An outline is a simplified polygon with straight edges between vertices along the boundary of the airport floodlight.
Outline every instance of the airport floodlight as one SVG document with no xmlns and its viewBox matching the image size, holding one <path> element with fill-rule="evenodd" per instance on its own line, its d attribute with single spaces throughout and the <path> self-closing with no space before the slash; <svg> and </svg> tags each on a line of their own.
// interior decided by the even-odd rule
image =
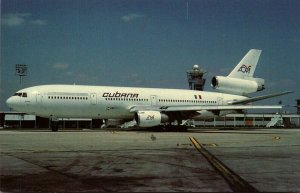
<svg viewBox="0 0 300 193">
<path fill-rule="evenodd" d="M 16 75 L 20 77 L 20 85 L 22 82 L 22 78 L 23 76 L 27 76 L 27 69 L 28 69 L 26 64 L 16 64 L 15 69 L 15 75 Z"/>
<path fill-rule="evenodd" d="M 16 75 L 21 76 L 27 76 L 27 65 L 25 64 L 16 64 L 15 70 L 17 71 L 15 71 Z"/>
</svg>

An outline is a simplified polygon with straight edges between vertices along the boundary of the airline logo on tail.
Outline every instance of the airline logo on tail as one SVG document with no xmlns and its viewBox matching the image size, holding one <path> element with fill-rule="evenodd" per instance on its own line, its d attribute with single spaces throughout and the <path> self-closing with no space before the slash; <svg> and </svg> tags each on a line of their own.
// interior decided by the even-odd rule
<svg viewBox="0 0 300 193">
<path fill-rule="evenodd" d="M 248 66 L 244 64 L 238 69 L 238 72 L 246 73 L 249 74 L 251 70 L 251 65 L 248 65 Z"/>
<path fill-rule="evenodd" d="M 244 79 L 248 77 L 249 77 L 253 78 L 256 67 L 261 53 L 261 50 L 256 49 L 252 49 L 248 51 L 248 52 L 242 59 L 238 64 L 231 72 L 227 77 L 237 78 Z"/>
</svg>

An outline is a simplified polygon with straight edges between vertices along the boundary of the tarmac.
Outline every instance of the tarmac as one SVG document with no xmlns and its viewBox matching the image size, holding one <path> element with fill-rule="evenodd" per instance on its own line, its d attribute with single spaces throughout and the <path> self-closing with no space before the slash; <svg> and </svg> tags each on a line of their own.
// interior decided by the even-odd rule
<svg viewBox="0 0 300 193">
<path fill-rule="evenodd" d="M 300 129 L 213 129 L 197 128 L 182 132 L 125 131 L 101 130 L 81 130 L 52 132 L 47 130 L 0 130 L 0 192 L 146 192 L 175 192 L 179 191 L 204 192 L 229 192 L 246 191 L 250 189 L 235 189 L 236 185 L 243 183 L 253 191 L 262 192 L 300 192 Z"/>
</svg>

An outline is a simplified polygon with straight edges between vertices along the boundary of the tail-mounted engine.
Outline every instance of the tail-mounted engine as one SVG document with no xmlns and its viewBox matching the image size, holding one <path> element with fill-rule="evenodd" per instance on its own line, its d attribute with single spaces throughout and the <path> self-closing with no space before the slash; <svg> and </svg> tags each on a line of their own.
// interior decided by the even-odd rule
<svg viewBox="0 0 300 193">
<path fill-rule="evenodd" d="M 216 76 L 212 78 L 211 85 L 213 88 L 219 90 L 223 92 L 232 94 L 245 95 L 259 91 L 263 90 L 265 89 L 264 84 L 264 79 L 256 78 L 251 78 L 245 79 L 235 78 L 220 76 Z"/>
</svg>

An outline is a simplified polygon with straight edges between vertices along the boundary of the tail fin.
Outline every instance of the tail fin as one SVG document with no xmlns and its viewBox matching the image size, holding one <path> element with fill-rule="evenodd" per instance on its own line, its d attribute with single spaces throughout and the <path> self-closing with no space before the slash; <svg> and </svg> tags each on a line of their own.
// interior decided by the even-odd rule
<svg viewBox="0 0 300 193">
<path fill-rule="evenodd" d="M 254 74 L 261 52 L 261 50 L 255 49 L 251 49 L 243 58 L 238 64 L 231 72 L 228 76 L 228 77 L 245 79 L 250 78 L 252 78 Z"/>
</svg>

